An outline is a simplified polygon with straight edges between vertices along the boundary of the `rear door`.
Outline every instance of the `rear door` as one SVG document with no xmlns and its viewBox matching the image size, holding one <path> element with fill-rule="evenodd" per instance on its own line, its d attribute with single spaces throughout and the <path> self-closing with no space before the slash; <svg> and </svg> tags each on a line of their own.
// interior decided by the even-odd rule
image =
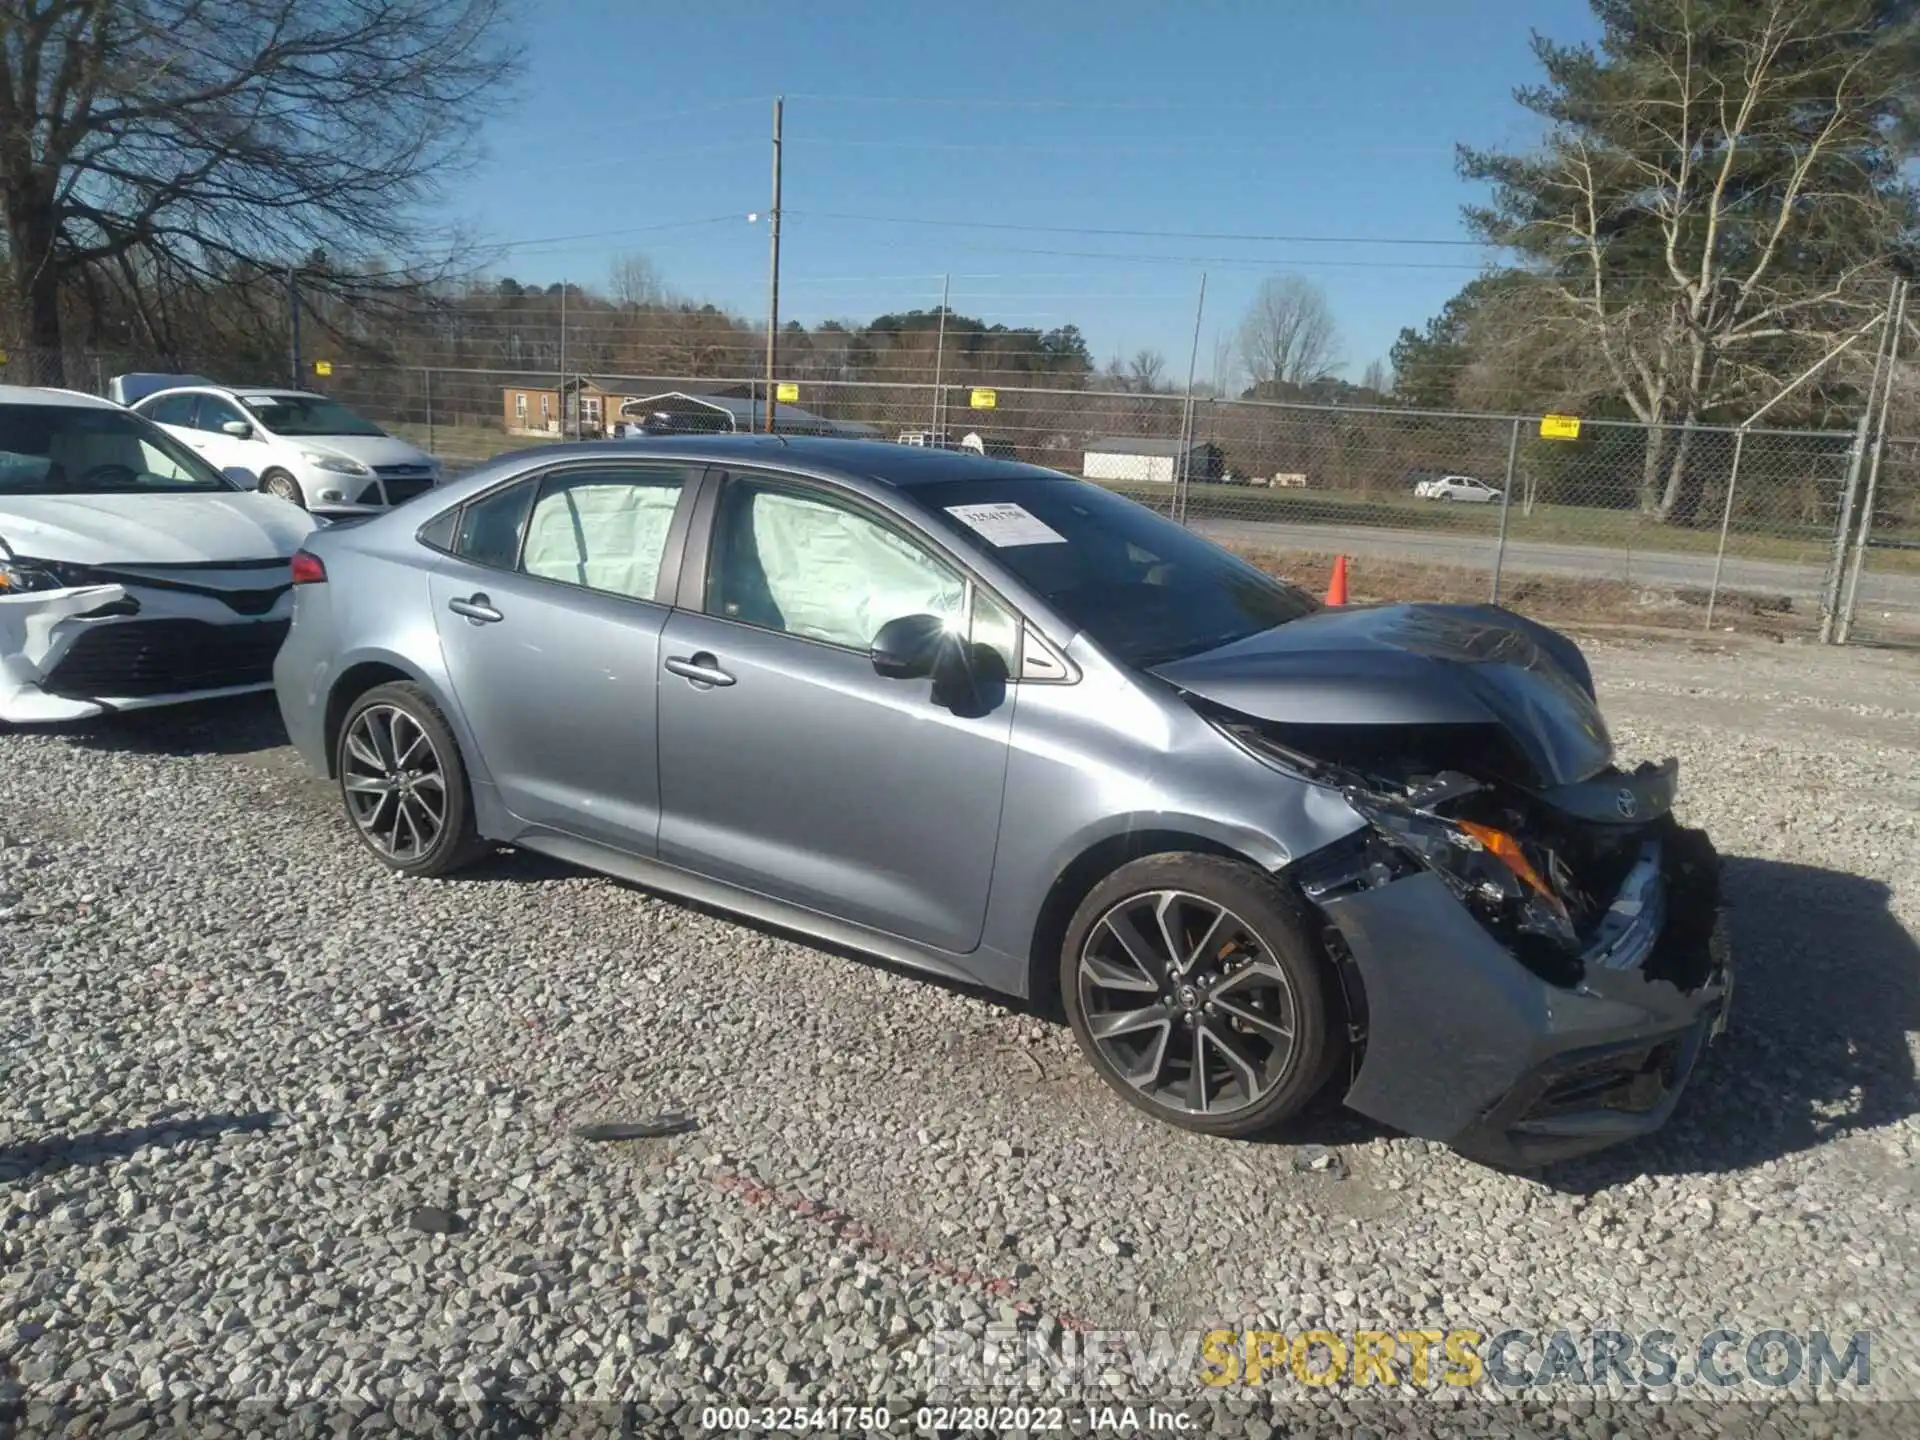
<svg viewBox="0 0 1920 1440">
<path fill-rule="evenodd" d="M 984 921 L 1006 774 L 1014 689 L 1006 686 L 977 714 L 962 714 L 935 701 L 930 680 L 884 679 L 875 673 L 869 654 L 874 634 L 888 619 L 932 613 L 1010 649 L 1017 622 L 937 546 L 871 502 L 819 482 L 776 474 L 724 474 L 693 532 L 705 535 L 704 570 L 693 573 L 702 542 L 692 543 L 680 604 L 667 621 L 660 650 L 661 858 L 669 863 L 825 914 L 958 954 L 976 947 Z"/>
<path fill-rule="evenodd" d="M 453 695 L 503 803 L 519 820 L 639 854 L 653 853 L 658 823 L 659 797 L 656 715 L 660 643 L 699 467 L 607 461 L 571 464 L 516 481 L 469 502 L 429 588 Z"/>
</svg>

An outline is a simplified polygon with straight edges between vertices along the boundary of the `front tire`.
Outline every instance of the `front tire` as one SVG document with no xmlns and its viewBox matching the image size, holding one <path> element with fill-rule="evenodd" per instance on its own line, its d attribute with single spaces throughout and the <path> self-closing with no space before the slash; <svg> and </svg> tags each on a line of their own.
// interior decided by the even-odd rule
<svg viewBox="0 0 1920 1440">
<path fill-rule="evenodd" d="M 267 471 L 261 478 L 260 490 L 304 509 L 306 504 L 303 491 L 292 475 L 282 470 L 275 469 Z"/>
<path fill-rule="evenodd" d="M 356 835 L 387 868 L 413 877 L 437 877 L 452 873 L 476 861 L 488 848 L 477 832 L 464 764 L 451 729 L 425 689 L 408 681 L 374 686 L 350 706 L 336 739 L 335 766 L 344 808 Z"/>
<path fill-rule="evenodd" d="M 1099 1075 L 1129 1103 L 1161 1120 L 1199 1133 L 1240 1138 L 1269 1130 L 1296 1113 L 1320 1091 L 1340 1053 L 1339 1030 L 1333 1015 L 1333 978 L 1298 902 L 1273 878 L 1247 863 L 1213 855 L 1165 852 L 1137 860 L 1117 870 L 1086 897 L 1068 928 L 1060 959 L 1061 992 L 1076 1039 Z"/>
</svg>

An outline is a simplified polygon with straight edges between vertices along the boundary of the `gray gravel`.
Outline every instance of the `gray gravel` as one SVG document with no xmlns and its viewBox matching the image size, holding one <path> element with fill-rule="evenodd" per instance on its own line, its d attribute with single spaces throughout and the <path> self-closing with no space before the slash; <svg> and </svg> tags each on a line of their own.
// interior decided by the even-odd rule
<svg viewBox="0 0 1920 1440">
<path fill-rule="evenodd" d="M 547 1403 L 576 1428 L 607 1418 L 583 1403 L 621 1401 L 638 1430 L 700 1429 L 702 1404 L 887 1404 L 904 1427 L 935 1386 L 935 1331 L 1268 1329 L 1673 1330 L 1686 1347 L 1712 1329 L 1874 1331 L 1870 1394 L 1920 1401 L 1915 1037 L 1920 1007 L 1920 669 L 1910 655 L 1612 640 L 1590 647 L 1623 754 L 1681 757 L 1688 821 L 1709 826 L 1726 856 L 1741 969 L 1735 1021 L 1668 1130 L 1651 1142 L 1526 1177 L 1499 1174 L 1334 1111 L 1269 1145 L 1211 1142 L 1155 1125 L 1108 1096 L 1054 1022 L 858 959 L 834 955 L 526 856 L 503 855 L 474 878 L 439 883 L 386 879 L 345 834 L 333 796 L 284 749 L 269 701 L 0 737 L 0 1405 L 63 1405 L 93 1418 L 143 1404 L 210 1403 L 215 1425 L 243 1400 L 387 1407 L 517 1398 Z M 1614 1387 L 1535 1391 L 1495 1408 L 1441 1387 L 1447 1422 L 1469 1430 L 1523 1423 L 1594 1436 L 1722 1424 L 1760 1434 L 1915 1429 L 1912 1411 L 1849 1404 L 1799 1410 L 1804 1381 L 1709 1414 L 1694 1395 Z M 1190 1375 L 1155 1397 L 1185 1404 L 1206 1432 L 1263 1435 L 1303 1418 L 1372 1430 L 1430 1428 L 1440 1413 L 1362 1390 L 1201 1391 Z M 672 1111 L 698 1117 L 690 1133 L 596 1144 L 572 1130 Z"/>
</svg>

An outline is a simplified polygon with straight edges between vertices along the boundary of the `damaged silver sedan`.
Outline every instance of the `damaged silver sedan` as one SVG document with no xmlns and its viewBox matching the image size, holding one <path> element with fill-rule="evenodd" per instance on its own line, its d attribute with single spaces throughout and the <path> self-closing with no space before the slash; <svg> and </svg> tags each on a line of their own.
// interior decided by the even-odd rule
<svg viewBox="0 0 1920 1440">
<path fill-rule="evenodd" d="M 213 468 L 152 423 L 104 400 L 65 391 L 0 386 L 0 723 L 56 721 L 265 689 L 290 613 L 291 556 L 315 523 L 305 512 L 278 499 L 252 492 Z"/>
<path fill-rule="evenodd" d="M 280 705 L 295 747 L 338 785 L 346 818 L 377 861 L 411 876 L 445 875 L 504 842 L 978 985 L 1061 1004 L 1090 1063 L 1120 1096 L 1158 1119 L 1216 1135 L 1245 1136 L 1285 1121 L 1330 1085 L 1356 1111 L 1497 1163 L 1524 1165 L 1647 1133 L 1664 1122 L 1726 1009 L 1730 983 L 1712 844 L 1674 820 L 1675 765 L 1618 766 L 1581 651 L 1563 636 L 1497 607 L 1328 607 L 1128 499 L 1055 472 L 938 450 L 821 439 L 661 437 L 507 456 L 396 513 L 314 535 L 296 561 L 294 626 L 274 666 Z"/>
</svg>

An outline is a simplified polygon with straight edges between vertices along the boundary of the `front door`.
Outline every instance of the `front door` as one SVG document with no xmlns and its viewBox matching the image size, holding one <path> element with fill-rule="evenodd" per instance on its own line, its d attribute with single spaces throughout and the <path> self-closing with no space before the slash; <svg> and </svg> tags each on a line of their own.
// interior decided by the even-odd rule
<svg viewBox="0 0 1920 1440">
<path fill-rule="evenodd" d="M 853 497 L 809 482 L 735 475 L 721 481 L 700 609 L 676 609 L 662 635 L 660 685 L 661 859 L 790 903 L 951 952 L 973 950 L 981 934 L 998 833 L 1013 701 L 1008 689 L 985 714 L 962 715 L 934 701 L 930 680 L 883 679 L 868 655 L 873 636 L 889 618 L 929 613 L 961 623 L 969 601 L 966 578 L 900 523 Z"/>
<path fill-rule="evenodd" d="M 258 424 L 236 405 L 218 396 L 201 394 L 196 419 L 196 447 L 217 469 L 238 468 L 247 470 L 257 478 L 266 467 L 266 444 L 258 436 Z M 224 424 L 237 421 L 253 427 L 255 433 L 245 440 L 227 433 L 221 428 Z"/>
<path fill-rule="evenodd" d="M 669 612 L 659 592 L 677 511 L 698 472 L 679 467 L 598 463 L 559 468 L 509 485 L 467 504 L 447 555 L 430 581 L 435 619 L 455 699 L 504 806 L 522 821 L 640 854 L 652 854 L 658 824 L 659 798 L 655 721 L 660 634 Z"/>
</svg>

